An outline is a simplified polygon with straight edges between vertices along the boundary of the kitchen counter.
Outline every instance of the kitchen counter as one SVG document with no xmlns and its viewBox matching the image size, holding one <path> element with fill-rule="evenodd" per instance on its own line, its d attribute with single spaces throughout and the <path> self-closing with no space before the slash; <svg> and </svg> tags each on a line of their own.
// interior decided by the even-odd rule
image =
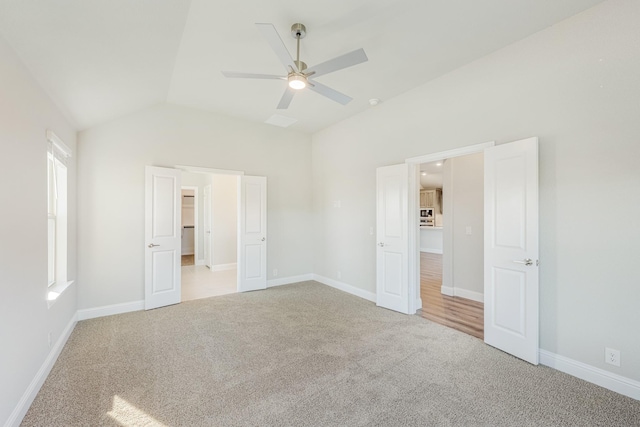
<svg viewBox="0 0 640 427">
<path fill-rule="evenodd" d="M 443 254 L 443 232 L 442 227 L 430 226 L 420 226 L 420 251 L 425 252 Z"/>
</svg>

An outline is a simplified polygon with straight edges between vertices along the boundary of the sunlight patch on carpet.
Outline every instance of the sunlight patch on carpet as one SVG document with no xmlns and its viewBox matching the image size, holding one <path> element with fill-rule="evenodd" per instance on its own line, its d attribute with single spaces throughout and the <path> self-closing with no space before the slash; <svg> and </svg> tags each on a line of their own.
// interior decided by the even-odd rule
<svg viewBox="0 0 640 427">
<path fill-rule="evenodd" d="M 116 395 L 113 398 L 112 410 L 107 413 L 113 419 L 124 427 L 168 427 L 143 411 L 128 402 L 120 397 Z"/>
</svg>

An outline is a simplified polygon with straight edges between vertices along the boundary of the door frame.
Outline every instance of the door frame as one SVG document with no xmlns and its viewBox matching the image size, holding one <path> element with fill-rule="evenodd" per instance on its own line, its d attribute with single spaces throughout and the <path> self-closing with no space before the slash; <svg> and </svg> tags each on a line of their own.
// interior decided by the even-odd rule
<svg viewBox="0 0 640 427">
<path fill-rule="evenodd" d="M 495 141 L 491 141 L 483 143 L 476 144 L 450 150 L 409 158 L 404 161 L 409 164 L 409 194 L 414 194 L 408 199 L 409 219 L 408 217 L 410 230 L 409 235 L 409 307 L 410 313 L 414 313 L 423 306 L 420 295 L 420 253 L 419 249 L 420 233 L 418 213 L 419 205 L 419 181 L 420 177 L 418 170 L 420 164 L 444 160 L 457 157 L 484 152 L 485 149 L 495 146 Z M 453 264 L 442 267 L 452 269 Z"/>
<path fill-rule="evenodd" d="M 199 218 L 198 214 L 199 200 L 199 194 L 197 186 L 182 186 L 181 190 L 194 190 L 194 265 L 196 265 L 199 258 L 199 241 L 198 237 L 199 229 Z M 181 197 L 181 202 L 184 202 L 183 197 Z"/>
</svg>

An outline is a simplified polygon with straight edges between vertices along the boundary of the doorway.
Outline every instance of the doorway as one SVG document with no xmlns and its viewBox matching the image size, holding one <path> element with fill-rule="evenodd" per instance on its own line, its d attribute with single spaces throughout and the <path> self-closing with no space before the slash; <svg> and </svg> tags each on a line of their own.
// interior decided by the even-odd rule
<svg viewBox="0 0 640 427">
<path fill-rule="evenodd" d="M 378 231 L 376 305 L 406 313 L 415 313 L 421 304 L 420 297 L 419 206 L 419 177 L 417 165 L 431 161 L 454 158 L 473 153 L 484 153 L 483 196 L 483 255 L 482 272 L 475 275 L 483 277 L 484 322 L 484 342 L 533 364 L 539 364 L 539 340 L 538 203 L 538 137 L 533 137 L 496 146 L 492 142 L 409 159 L 402 164 L 377 168 L 377 225 Z M 467 235 L 473 234 L 473 227 L 465 226 L 462 231 Z M 443 263 L 443 283 L 448 270 L 445 256 Z M 455 232 L 460 232 L 461 227 L 455 227 Z"/>
<path fill-rule="evenodd" d="M 266 289 L 267 243 L 267 179 L 263 176 L 246 176 L 244 172 L 212 169 L 186 166 L 178 166 L 171 168 L 147 165 L 145 169 L 145 213 L 144 218 L 145 234 L 145 311 L 182 302 L 181 245 L 181 190 L 183 173 L 231 175 L 236 179 L 236 260 L 235 264 L 236 276 L 236 292 L 245 292 Z M 213 270 L 216 264 L 212 253 L 209 269 Z M 205 260 L 197 259 L 196 266 L 205 265 Z M 216 208 L 212 195 L 212 209 Z M 211 227 L 212 235 L 217 227 Z"/>
<path fill-rule="evenodd" d="M 481 339 L 484 335 L 483 290 L 483 168 L 483 153 L 477 153 L 424 163 L 419 166 L 420 211 L 419 264 L 419 312 L 422 317 Z"/>
<path fill-rule="evenodd" d="M 195 265 L 195 261 L 198 257 L 197 251 L 198 247 L 198 220 L 197 216 L 198 210 L 198 187 L 190 186 L 182 186 L 181 191 L 181 266 L 186 266 Z"/>
<path fill-rule="evenodd" d="M 237 268 L 238 193 L 239 185 L 239 176 L 202 172 L 182 172 L 183 190 L 182 218 L 183 228 L 183 236 L 181 278 L 181 300 L 185 301 L 229 294 L 237 292 L 238 273 Z"/>
</svg>

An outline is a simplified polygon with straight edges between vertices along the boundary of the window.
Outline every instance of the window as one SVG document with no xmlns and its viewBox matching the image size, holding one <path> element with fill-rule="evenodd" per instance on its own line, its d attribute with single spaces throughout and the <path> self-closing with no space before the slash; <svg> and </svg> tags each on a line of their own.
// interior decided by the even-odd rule
<svg viewBox="0 0 640 427">
<path fill-rule="evenodd" d="M 67 162 L 71 155 L 71 151 L 52 131 L 47 131 L 48 148 L 47 161 L 48 223 L 47 229 L 48 233 L 47 237 L 48 249 L 48 272 L 49 300 L 54 300 L 67 285 Z"/>
</svg>

